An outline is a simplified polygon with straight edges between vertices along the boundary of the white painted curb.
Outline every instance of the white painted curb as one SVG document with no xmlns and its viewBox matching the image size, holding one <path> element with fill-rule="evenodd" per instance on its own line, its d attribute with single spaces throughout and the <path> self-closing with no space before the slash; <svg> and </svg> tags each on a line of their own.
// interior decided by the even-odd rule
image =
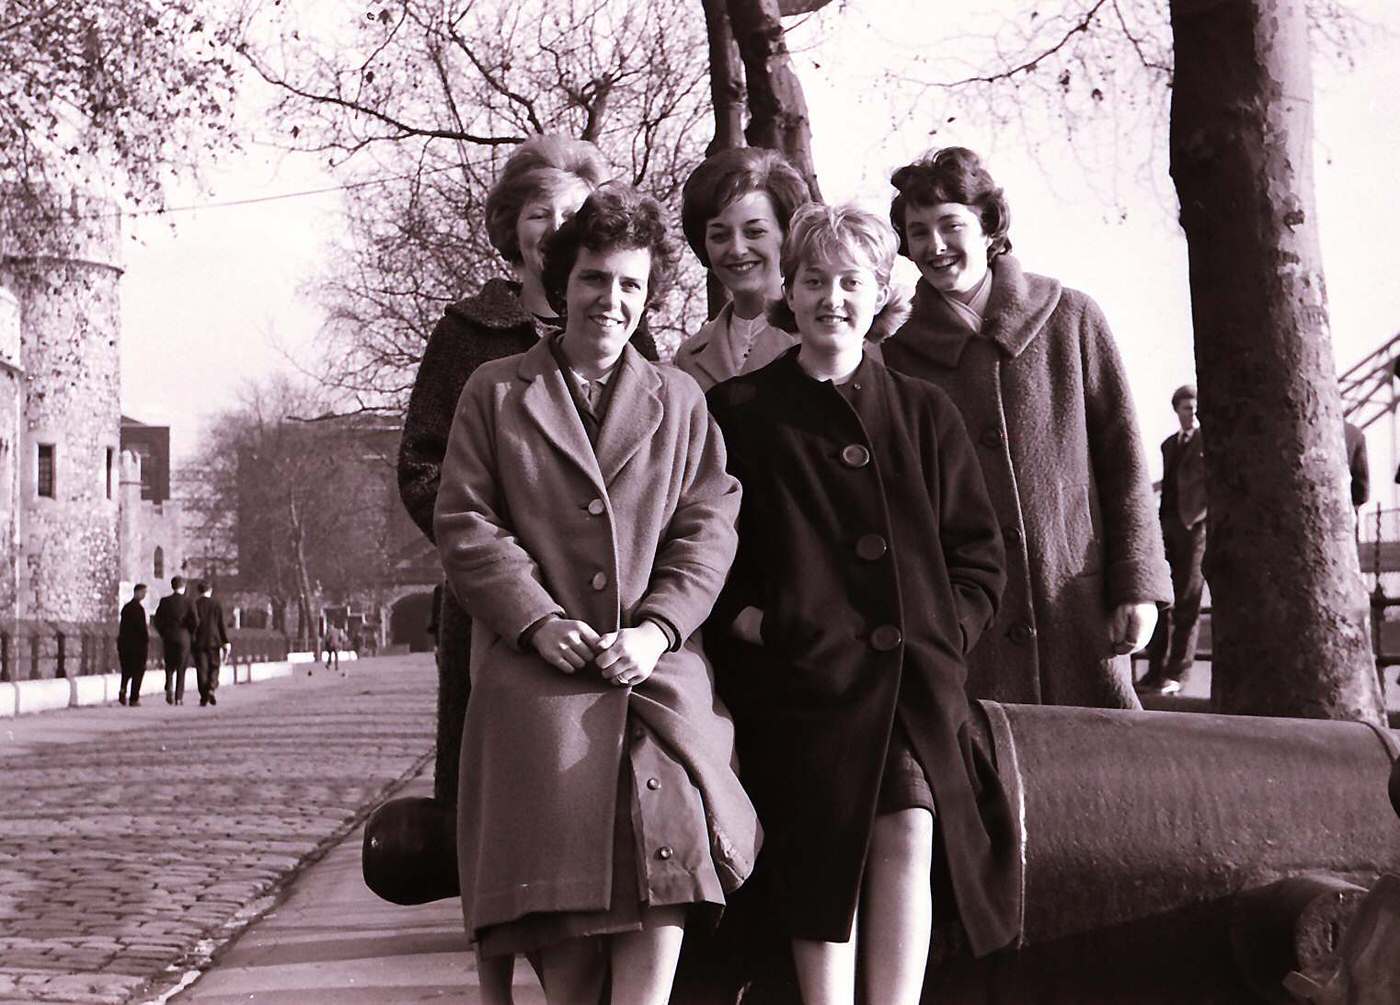
<svg viewBox="0 0 1400 1005">
<path fill-rule="evenodd" d="M 116 672 L 70 678 L 31 680 L 0 684 L 0 720 L 22 714 L 66 708 L 107 704 L 116 701 L 120 686 L 120 674 Z M 283 662 L 225 665 L 220 668 L 219 686 L 256 682 L 289 676 L 292 672 L 291 662 Z M 156 668 L 145 671 L 140 694 L 143 700 L 153 697 L 163 701 L 165 675 L 163 669 Z M 197 691 L 194 669 L 190 667 L 186 676 L 186 689 Z"/>
</svg>

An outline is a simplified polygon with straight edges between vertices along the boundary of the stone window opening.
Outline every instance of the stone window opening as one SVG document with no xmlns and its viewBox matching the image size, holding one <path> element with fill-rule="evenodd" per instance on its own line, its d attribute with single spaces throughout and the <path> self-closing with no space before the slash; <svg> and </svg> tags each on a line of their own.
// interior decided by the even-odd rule
<svg viewBox="0 0 1400 1005">
<path fill-rule="evenodd" d="M 154 549 L 153 570 L 153 574 L 156 579 L 163 579 L 165 574 L 165 559 L 163 549 L 159 545 Z"/>
<path fill-rule="evenodd" d="M 39 443 L 37 447 L 36 482 L 36 493 L 39 497 L 56 498 L 56 448 L 54 444 Z"/>
<path fill-rule="evenodd" d="M 105 494 L 107 499 L 112 500 L 114 493 L 114 476 L 115 450 L 111 447 L 107 447 L 105 453 Z"/>
</svg>

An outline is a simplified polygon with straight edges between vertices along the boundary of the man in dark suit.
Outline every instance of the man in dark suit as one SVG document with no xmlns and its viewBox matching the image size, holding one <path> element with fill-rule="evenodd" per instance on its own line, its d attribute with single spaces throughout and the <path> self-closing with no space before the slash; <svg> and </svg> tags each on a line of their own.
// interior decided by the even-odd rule
<svg viewBox="0 0 1400 1005">
<path fill-rule="evenodd" d="M 132 599 L 121 608 L 117 644 L 121 677 L 119 687 L 118 703 L 134 707 L 139 705 L 141 689 L 148 652 L 149 633 L 144 601 L 147 594 L 147 586 L 142 582 L 134 586 Z"/>
<path fill-rule="evenodd" d="M 153 618 L 153 624 L 162 639 L 166 678 L 165 682 L 166 700 L 168 704 L 183 704 L 185 672 L 190 660 L 192 639 L 198 628 L 198 619 L 194 606 L 185 595 L 185 579 L 179 575 L 171 579 L 172 593 L 161 599 Z"/>
<path fill-rule="evenodd" d="M 1202 433 L 1196 419 L 1196 390 L 1191 384 L 1176 389 L 1171 400 L 1181 428 L 1162 443 L 1163 475 L 1159 516 L 1173 583 L 1174 605 L 1161 615 L 1148 650 L 1149 670 L 1138 684 L 1138 690 L 1170 695 L 1181 690 L 1182 683 L 1194 662 L 1204 581 L 1202 569 L 1206 543 L 1206 499 Z"/>
<path fill-rule="evenodd" d="M 193 654 L 196 670 L 201 706 L 217 704 L 215 693 L 218 685 L 219 667 L 229 651 L 230 643 L 226 630 L 224 616 L 220 603 L 212 597 L 212 587 L 201 579 L 195 584 L 198 598 L 195 602 L 195 611 L 198 623 L 193 642 Z"/>
</svg>

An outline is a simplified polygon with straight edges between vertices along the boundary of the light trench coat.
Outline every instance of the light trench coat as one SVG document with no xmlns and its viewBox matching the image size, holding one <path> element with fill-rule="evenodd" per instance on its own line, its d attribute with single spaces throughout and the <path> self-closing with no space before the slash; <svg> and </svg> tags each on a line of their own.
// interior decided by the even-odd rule
<svg viewBox="0 0 1400 1005">
<path fill-rule="evenodd" d="M 653 904 L 722 900 L 750 874 L 761 838 L 754 810 L 735 773 L 732 721 L 717 697 L 696 630 L 711 610 L 735 554 L 740 485 L 727 472 L 724 445 L 695 382 L 677 370 L 653 366 L 629 345 L 614 372 L 615 389 L 594 452 L 547 340 L 521 355 L 485 363 L 467 381 L 453 420 L 435 512 L 436 537 L 449 581 L 473 618 L 471 657 L 472 693 L 463 737 L 457 841 L 465 923 L 469 934 L 532 912 L 605 910 L 611 894 L 612 840 L 618 780 L 630 722 L 667 751 L 699 791 L 705 818 L 701 833 L 641 834 L 642 895 Z M 553 611 L 586 622 L 601 634 L 638 624 L 647 613 L 667 620 L 685 641 L 678 651 L 663 654 L 651 678 L 632 689 L 607 684 L 593 667 L 566 675 L 517 643 L 525 629 Z"/>
</svg>

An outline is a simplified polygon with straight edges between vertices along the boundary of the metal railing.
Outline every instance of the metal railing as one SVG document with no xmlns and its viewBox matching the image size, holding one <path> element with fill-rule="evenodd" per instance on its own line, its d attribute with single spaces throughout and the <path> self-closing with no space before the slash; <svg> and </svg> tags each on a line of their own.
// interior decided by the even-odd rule
<svg viewBox="0 0 1400 1005">
<path fill-rule="evenodd" d="M 34 620 L 0 621 L 0 683 L 39 679 L 66 678 L 113 672 L 119 668 L 116 645 L 117 622 L 73 622 Z M 230 662 L 240 664 L 285 661 L 289 647 L 285 633 L 263 629 L 229 629 L 231 647 Z M 147 669 L 161 669 L 164 664 L 160 637 L 152 630 L 148 647 Z"/>
</svg>

